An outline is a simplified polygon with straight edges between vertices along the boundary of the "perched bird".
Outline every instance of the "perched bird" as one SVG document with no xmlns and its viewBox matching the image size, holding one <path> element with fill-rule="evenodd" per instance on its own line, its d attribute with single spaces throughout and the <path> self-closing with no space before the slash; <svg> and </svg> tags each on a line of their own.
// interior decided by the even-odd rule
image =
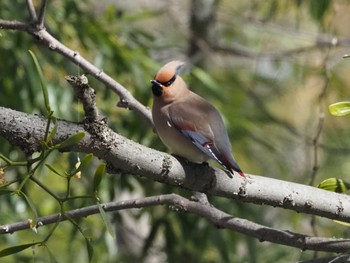
<svg viewBox="0 0 350 263">
<path fill-rule="evenodd" d="M 179 72 L 184 63 L 180 61 L 172 61 L 162 67 L 155 76 L 155 80 L 151 80 L 154 99 L 152 110 L 152 115 L 156 131 L 165 145 L 174 153 L 196 163 L 204 162 L 211 158 L 218 162 L 231 174 L 235 171 L 245 178 L 244 174 L 236 162 L 231 152 L 231 146 L 226 129 L 221 116 L 214 106 L 198 95 L 189 90 L 183 79 L 179 76 Z"/>
</svg>

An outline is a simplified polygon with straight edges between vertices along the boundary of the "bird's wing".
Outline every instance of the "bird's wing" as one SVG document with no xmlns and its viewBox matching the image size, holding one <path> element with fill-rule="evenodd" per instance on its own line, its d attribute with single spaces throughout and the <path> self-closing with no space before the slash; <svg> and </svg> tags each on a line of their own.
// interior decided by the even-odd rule
<svg viewBox="0 0 350 263">
<path fill-rule="evenodd" d="M 171 125 L 178 130 L 188 139 L 192 141 L 192 143 L 205 153 L 212 158 L 207 146 L 213 143 L 214 135 L 212 131 L 208 122 L 202 116 L 206 114 L 198 109 L 198 101 L 191 101 L 190 105 L 186 100 L 182 100 L 172 104 L 169 108 L 169 120 Z M 192 106 L 193 102 L 197 104 L 196 107 Z"/>
<path fill-rule="evenodd" d="M 225 126 L 224 125 L 221 117 L 217 110 L 210 104 L 200 97 L 192 96 L 187 99 L 189 100 L 180 101 L 177 103 L 173 103 L 169 108 L 169 121 L 172 126 L 178 130 L 199 149 L 212 159 L 213 159 L 226 168 L 229 172 L 237 171 L 240 175 L 245 176 L 234 159 L 231 152 L 231 147 Z"/>
</svg>

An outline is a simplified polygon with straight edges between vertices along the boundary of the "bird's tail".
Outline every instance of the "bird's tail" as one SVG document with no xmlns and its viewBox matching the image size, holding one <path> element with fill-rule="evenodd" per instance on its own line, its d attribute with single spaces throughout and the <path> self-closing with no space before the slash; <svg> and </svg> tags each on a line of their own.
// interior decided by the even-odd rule
<svg viewBox="0 0 350 263">
<path fill-rule="evenodd" d="M 246 176 L 237 163 L 233 158 L 225 159 L 222 164 L 233 176 L 234 172 L 234 171 L 238 173 L 241 176 L 245 178 L 246 178 Z"/>
<path fill-rule="evenodd" d="M 229 171 L 233 174 L 233 171 L 235 171 L 241 176 L 245 178 L 246 178 L 246 176 L 242 170 L 241 170 L 237 164 L 235 165 L 237 166 L 232 167 L 234 166 L 229 167 Z"/>
</svg>

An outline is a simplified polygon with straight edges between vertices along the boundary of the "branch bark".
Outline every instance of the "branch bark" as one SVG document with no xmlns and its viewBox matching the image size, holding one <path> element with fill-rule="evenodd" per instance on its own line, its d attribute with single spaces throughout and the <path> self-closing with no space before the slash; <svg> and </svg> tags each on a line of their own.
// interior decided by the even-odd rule
<svg viewBox="0 0 350 263">
<path fill-rule="evenodd" d="M 191 201 L 183 197 L 176 194 L 169 194 L 167 195 L 151 196 L 140 199 L 112 202 L 101 204 L 104 210 L 108 212 L 134 208 L 142 208 L 160 205 L 168 205 L 174 208 L 173 210 L 179 212 L 192 213 L 205 218 L 219 228 L 225 228 L 257 238 L 262 242 L 266 241 L 298 248 L 305 250 L 327 251 L 340 253 L 347 252 L 350 248 L 350 239 L 323 238 L 319 237 L 313 237 L 288 231 L 278 230 L 255 223 L 245 219 L 234 217 L 209 205 L 203 204 L 199 202 Z M 94 205 L 69 211 L 62 215 L 58 214 L 42 217 L 37 219 L 36 229 L 42 226 L 70 219 L 76 219 L 100 213 L 98 205 Z M 31 228 L 29 221 L 23 221 L 17 223 L 0 226 L 0 234 L 12 233 L 17 231 Z"/>
<path fill-rule="evenodd" d="M 221 170 L 199 164 L 194 164 L 136 143 L 114 132 L 107 127 L 90 127 L 89 131 L 85 130 L 83 125 L 61 120 L 58 123 L 58 127 L 54 142 L 59 143 L 79 131 L 83 131 L 87 134 L 82 141 L 66 150 L 87 153 L 92 153 L 96 156 L 106 161 L 113 172 L 127 173 L 145 177 L 149 179 L 195 191 L 203 192 L 212 195 L 236 199 L 246 202 L 274 206 L 342 221 L 350 222 L 350 196 L 331 192 L 309 186 L 274 179 L 266 177 L 250 175 L 247 181 L 236 175 L 231 179 Z M 0 107 L 0 135 L 23 150 L 33 152 L 40 149 L 40 142 L 44 137 L 46 121 L 43 117 L 31 115 L 5 108 Z"/>
</svg>

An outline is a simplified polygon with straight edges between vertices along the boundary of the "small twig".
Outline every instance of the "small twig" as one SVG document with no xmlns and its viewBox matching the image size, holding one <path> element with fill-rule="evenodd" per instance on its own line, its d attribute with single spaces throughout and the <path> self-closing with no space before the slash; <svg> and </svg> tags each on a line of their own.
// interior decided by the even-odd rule
<svg viewBox="0 0 350 263">
<path fill-rule="evenodd" d="M 315 182 L 316 175 L 318 171 L 319 167 L 318 162 L 319 157 L 318 159 L 319 142 L 320 138 L 323 128 L 325 115 L 323 102 L 329 85 L 329 71 L 327 67 L 327 63 L 329 59 L 329 55 L 331 50 L 331 48 L 329 48 L 324 58 L 323 63 L 323 69 L 324 73 L 323 76 L 324 82 L 320 93 L 318 97 L 319 111 L 318 122 L 316 132 L 314 138 L 312 139 L 313 153 L 313 164 L 310 182 L 309 181 L 309 185 L 313 186 Z"/>
<path fill-rule="evenodd" d="M 310 183 L 308 183 L 312 186 L 314 185 L 316 177 L 319 167 L 319 142 L 321 134 L 323 130 L 325 113 L 324 110 L 324 105 L 323 105 L 329 83 L 329 71 L 327 66 L 330 54 L 332 48 L 338 45 L 338 38 L 333 38 L 330 43 L 325 43 L 328 47 L 325 54 L 323 61 L 323 76 L 324 82 L 320 93 L 318 97 L 319 111 L 319 118 L 316 132 L 315 136 L 313 140 L 313 150 L 314 160 Z M 316 218 L 313 214 L 310 221 L 310 225 L 313 233 L 316 237 L 318 234 L 316 220 Z M 314 259 L 318 258 L 318 253 L 316 250 L 314 253 Z M 337 10 L 333 9 L 332 15 L 335 16 Z M 332 19 L 331 27 L 333 27 L 334 18 Z M 319 39 L 318 39 L 317 43 L 320 44 Z"/>
<path fill-rule="evenodd" d="M 88 83 L 88 78 L 84 75 L 78 76 L 74 76 L 70 75 L 72 76 L 66 76 L 65 78 L 68 82 L 73 88 L 75 92 L 75 95 L 83 105 L 85 116 L 88 122 L 95 122 L 99 120 L 99 114 L 98 109 L 96 105 L 95 97 L 96 97 L 94 89 L 92 89 Z"/>
<path fill-rule="evenodd" d="M 319 169 L 319 142 L 321 134 L 323 130 L 324 122 L 324 117 L 325 113 L 324 112 L 322 103 L 326 94 L 327 86 L 328 88 L 329 79 L 327 69 L 327 62 L 329 54 L 330 49 L 329 48 L 326 56 L 324 60 L 324 84 L 322 88 L 322 90 L 318 98 L 319 106 L 319 117 L 316 131 L 315 136 L 312 141 L 313 151 L 313 164 L 311 176 L 310 180 L 309 185 L 312 186 L 314 185 L 317 173 Z M 314 236 L 318 236 L 317 226 L 316 219 L 315 215 L 313 215 L 310 220 L 310 225 Z M 318 258 L 318 254 L 316 250 L 314 253 L 314 258 Z"/>
<path fill-rule="evenodd" d="M 349 262 L 350 260 L 350 254 L 342 254 L 344 255 L 339 255 L 331 257 L 316 258 L 309 260 L 298 261 L 297 263 L 342 263 Z"/>
<path fill-rule="evenodd" d="M 28 12 L 32 21 L 32 22 L 36 22 L 37 21 L 37 17 L 36 13 L 32 0 L 26 0 L 27 4 Z"/>
<path fill-rule="evenodd" d="M 315 33 L 307 31 L 303 31 L 299 29 L 291 28 L 293 27 L 286 28 L 285 26 L 281 26 L 273 23 L 268 23 L 257 20 L 254 18 L 250 17 L 249 20 L 244 22 L 250 23 L 260 29 L 263 29 L 265 32 L 268 31 L 278 34 L 279 38 L 281 38 L 281 34 L 286 35 L 289 37 L 298 38 L 303 40 L 307 40 L 321 46 L 325 45 L 329 47 L 331 46 L 335 47 L 337 46 L 348 47 L 350 44 L 350 38 L 344 37 L 338 37 L 333 35 L 318 33 L 320 32 Z"/>
<path fill-rule="evenodd" d="M 39 12 L 39 16 L 38 18 L 37 25 L 40 29 L 44 28 L 44 24 L 45 14 L 47 6 L 48 0 L 42 0 L 42 4 Z"/>
<path fill-rule="evenodd" d="M 176 194 L 161 195 L 148 197 L 139 199 L 105 203 L 101 205 L 106 212 L 110 212 L 134 208 L 142 208 L 160 205 L 168 205 L 174 208 L 174 211 L 181 212 L 192 213 L 207 219 L 218 227 L 228 229 L 254 237 L 262 241 L 266 241 L 298 248 L 305 250 L 328 251 L 341 253 L 350 250 L 350 239 L 344 239 L 326 238 L 312 237 L 297 233 L 275 229 L 258 224 L 245 219 L 234 217 L 212 206 L 189 200 Z M 100 213 L 98 205 L 94 205 L 69 211 L 62 214 L 56 214 L 44 217 L 38 218 L 35 228 L 37 229 L 45 225 L 56 223 L 56 222 L 81 218 Z M 4 234 L 13 233 L 21 230 L 30 229 L 30 225 L 27 220 L 21 222 L 0 226 L 0 234 Z"/>
<path fill-rule="evenodd" d="M 320 110 L 319 115 L 319 119 L 317 127 L 315 136 L 312 140 L 313 152 L 313 164 L 310 182 L 309 183 L 310 186 L 313 186 L 315 181 L 316 175 L 318 171 L 319 167 L 318 162 L 319 156 L 318 158 L 319 140 L 323 129 L 324 119 L 324 111 L 322 110 Z"/>
<path fill-rule="evenodd" d="M 18 29 L 26 32 L 30 34 L 37 39 L 38 39 L 51 50 L 57 52 L 72 62 L 78 65 L 87 73 L 102 83 L 108 88 L 120 96 L 120 101 L 123 101 L 119 105 L 127 108 L 134 111 L 146 121 L 149 125 L 149 126 L 153 127 L 153 122 L 150 109 L 145 106 L 133 97 L 133 95 L 123 86 L 117 82 L 108 75 L 88 61 L 84 58 L 79 55 L 79 53 L 70 49 L 64 45 L 50 34 L 43 28 L 39 29 L 34 25 L 27 24 L 15 21 L 0 20 L 0 29 Z"/>
<path fill-rule="evenodd" d="M 235 46 L 231 46 L 229 47 L 214 43 L 209 43 L 209 46 L 215 51 L 242 57 L 255 59 L 257 58 L 261 58 L 280 59 L 285 57 L 289 57 L 293 55 L 297 55 L 302 53 L 309 52 L 312 50 L 317 49 L 324 48 L 328 46 L 325 44 L 317 44 L 309 46 L 296 48 L 287 50 L 275 51 L 270 51 L 272 52 L 267 51 L 261 52 L 253 51 L 249 49 L 243 47 Z"/>
</svg>

